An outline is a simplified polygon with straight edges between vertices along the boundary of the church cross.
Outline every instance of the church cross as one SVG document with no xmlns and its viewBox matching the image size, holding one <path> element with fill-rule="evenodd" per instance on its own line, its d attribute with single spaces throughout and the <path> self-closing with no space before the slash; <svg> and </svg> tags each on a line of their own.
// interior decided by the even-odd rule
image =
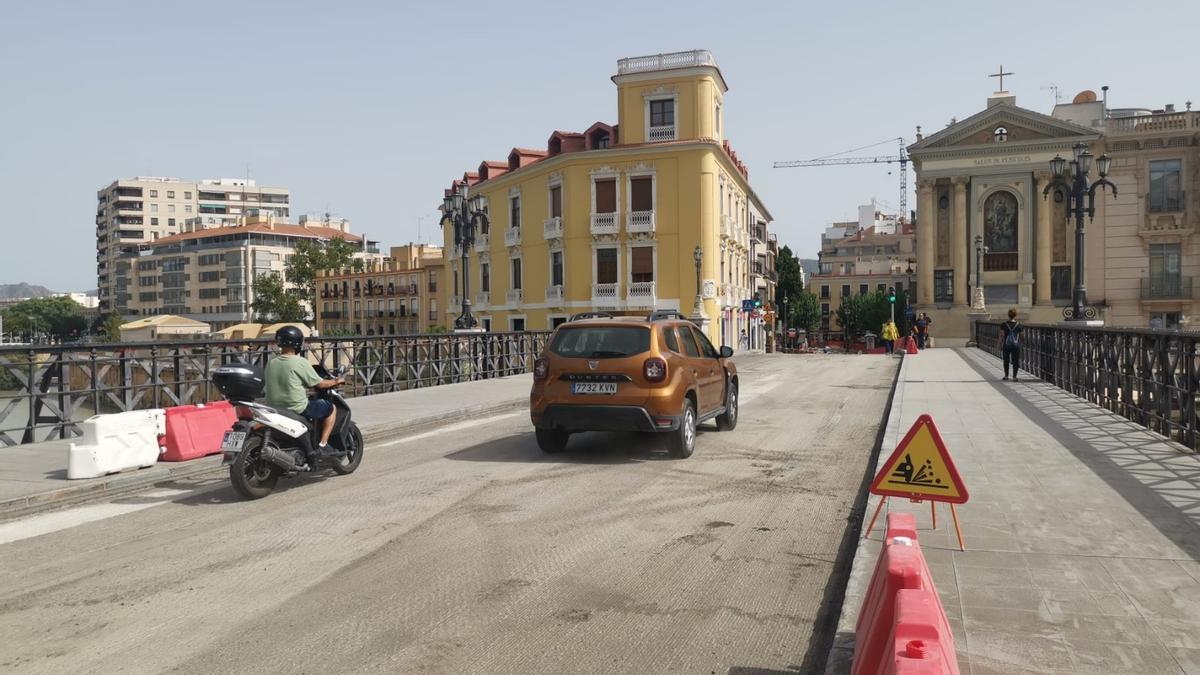
<svg viewBox="0 0 1200 675">
<path fill-rule="evenodd" d="M 1001 65 L 998 73 L 994 74 L 989 74 L 988 77 L 999 77 L 999 91 L 1005 91 L 1003 83 L 1003 77 L 1008 76 L 1015 74 L 1011 72 L 1005 72 L 1002 65 Z"/>
</svg>

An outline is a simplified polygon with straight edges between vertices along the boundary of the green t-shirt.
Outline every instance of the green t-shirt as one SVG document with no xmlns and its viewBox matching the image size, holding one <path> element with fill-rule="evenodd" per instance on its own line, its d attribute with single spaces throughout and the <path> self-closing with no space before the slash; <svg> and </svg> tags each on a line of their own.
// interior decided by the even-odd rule
<svg viewBox="0 0 1200 675">
<path fill-rule="evenodd" d="M 269 406 L 286 409 L 302 414 L 308 403 L 307 391 L 323 380 L 304 357 L 296 355 L 280 355 L 268 362 L 265 375 L 266 398 Z"/>
</svg>

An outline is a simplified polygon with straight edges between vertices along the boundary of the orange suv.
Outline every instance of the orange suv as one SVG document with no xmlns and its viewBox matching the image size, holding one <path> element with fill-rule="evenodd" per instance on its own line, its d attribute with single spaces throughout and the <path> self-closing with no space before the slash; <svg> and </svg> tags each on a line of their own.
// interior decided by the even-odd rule
<svg viewBox="0 0 1200 675">
<path fill-rule="evenodd" d="M 535 362 L 530 411 L 539 447 L 550 454 L 565 449 L 570 434 L 583 431 L 638 431 L 666 433 L 671 454 L 683 458 L 693 453 L 698 423 L 715 418 L 718 430 L 731 430 L 736 426 L 738 411 L 738 377 L 731 347 L 716 349 L 696 326 L 676 311 L 657 311 L 646 317 L 618 317 L 596 312 L 580 314 L 556 329 L 543 353 Z"/>
</svg>

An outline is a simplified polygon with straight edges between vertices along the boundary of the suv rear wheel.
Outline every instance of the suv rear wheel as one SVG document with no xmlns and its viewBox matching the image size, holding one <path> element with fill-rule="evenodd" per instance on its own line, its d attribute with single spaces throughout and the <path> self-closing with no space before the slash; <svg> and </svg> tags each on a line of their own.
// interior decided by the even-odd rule
<svg viewBox="0 0 1200 675">
<path fill-rule="evenodd" d="M 694 403 L 689 399 L 685 399 L 685 405 L 678 430 L 670 432 L 668 440 L 668 447 L 672 456 L 679 458 L 687 458 L 693 454 L 697 430 L 697 417 Z"/>
<path fill-rule="evenodd" d="M 727 396 L 725 404 L 725 412 L 716 418 L 717 427 L 719 431 L 729 431 L 734 429 L 737 425 L 738 413 L 738 388 L 735 382 L 730 381 L 727 386 Z"/>
<path fill-rule="evenodd" d="M 543 429 L 539 428 L 535 430 L 536 440 L 541 450 L 547 453 L 558 453 L 565 449 L 568 441 L 569 434 L 565 431 L 554 429 Z"/>
</svg>

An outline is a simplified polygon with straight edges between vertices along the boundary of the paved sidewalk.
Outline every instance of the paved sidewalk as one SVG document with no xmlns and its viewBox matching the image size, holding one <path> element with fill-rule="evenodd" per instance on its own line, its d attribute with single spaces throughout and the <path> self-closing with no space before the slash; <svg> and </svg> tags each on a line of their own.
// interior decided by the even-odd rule
<svg viewBox="0 0 1200 675">
<path fill-rule="evenodd" d="M 930 530 L 929 506 L 891 498 L 886 509 L 916 512 L 922 546 L 953 629 L 962 673 L 1200 673 L 1200 459 L 1176 444 L 1039 380 L 1004 382 L 998 360 L 974 349 L 931 349 L 904 360 L 880 457 L 884 461 L 919 414 L 931 413 L 970 492 L 971 500 L 958 508 L 967 550 L 959 553 L 947 506 L 939 506 L 938 530 Z M 855 621 L 878 554 L 883 514 L 869 541 L 862 542 L 855 560 L 828 672 L 847 672 L 853 649 Z M 867 518 L 879 499 L 872 496 L 867 505 Z"/>
<path fill-rule="evenodd" d="M 143 488 L 158 483 L 220 471 L 221 459 L 218 455 L 185 462 L 161 462 L 151 467 L 92 479 L 66 480 L 66 463 L 70 439 L 0 449 L 0 520 L 26 515 L 33 512 Z M 439 386 L 351 399 L 353 414 L 367 440 L 396 434 L 406 429 L 527 405 L 532 375 L 526 375 Z"/>
</svg>

